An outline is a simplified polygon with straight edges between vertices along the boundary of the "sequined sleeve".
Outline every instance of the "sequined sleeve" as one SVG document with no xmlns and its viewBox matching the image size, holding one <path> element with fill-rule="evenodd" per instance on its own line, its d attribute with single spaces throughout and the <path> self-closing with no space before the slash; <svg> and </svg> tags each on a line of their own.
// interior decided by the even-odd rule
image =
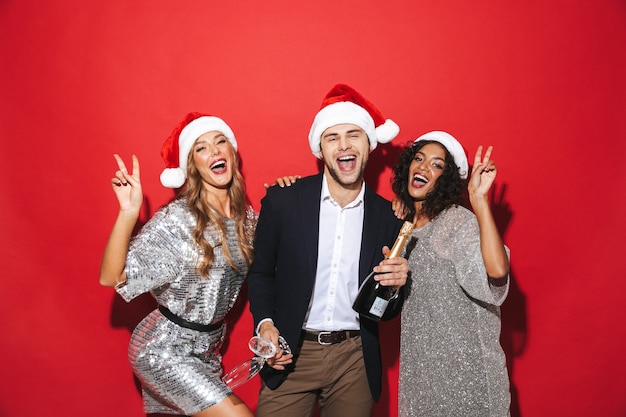
<svg viewBox="0 0 626 417">
<path fill-rule="evenodd" d="M 506 284 L 501 286 L 492 286 L 488 279 L 481 251 L 479 229 L 476 217 L 468 210 L 460 206 L 451 208 L 441 214 L 442 218 L 438 225 L 439 239 L 433 239 L 434 248 L 442 256 L 452 260 L 456 270 L 456 276 L 459 284 L 471 297 L 486 303 L 498 306 L 503 303 L 507 295 L 509 287 L 508 276 L 506 280 Z M 506 246 L 507 257 L 510 250 Z"/>
<path fill-rule="evenodd" d="M 197 257 L 197 251 L 192 237 L 190 233 L 194 221 L 190 214 L 184 207 L 184 203 L 178 199 L 157 211 L 136 236 L 132 239 L 126 261 L 126 281 L 116 287 L 117 291 L 127 302 L 143 293 L 150 291 L 174 280 L 186 268 L 194 268 Z M 194 261 L 190 263 L 190 259 Z"/>
<path fill-rule="evenodd" d="M 246 211 L 246 215 L 245 232 L 249 243 L 252 244 L 254 243 L 254 237 L 258 220 L 258 213 L 254 211 L 253 206 L 248 206 Z"/>
</svg>

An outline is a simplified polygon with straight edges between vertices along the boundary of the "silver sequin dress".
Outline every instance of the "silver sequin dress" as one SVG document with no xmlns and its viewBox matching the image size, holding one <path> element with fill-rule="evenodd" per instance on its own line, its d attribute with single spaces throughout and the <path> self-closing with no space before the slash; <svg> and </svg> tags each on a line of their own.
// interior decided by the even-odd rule
<svg viewBox="0 0 626 417">
<path fill-rule="evenodd" d="M 500 307 L 508 292 L 508 277 L 505 285 L 494 287 L 489 284 L 481 255 L 478 224 L 473 213 L 460 206 L 445 210 L 433 221 L 414 231 L 408 244 L 410 276 L 409 292 L 402 311 L 399 392 L 399 417 L 427 416 L 432 417 L 496 417 L 509 416 L 510 397 L 508 377 L 504 353 L 499 342 L 500 332 Z"/>
<path fill-rule="evenodd" d="M 126 263 L 127 280 L 115 288 L 127 302 L 144 292 L 151 292 L 159 304 L 165 306 L 174 314 L 188 321 L 203 324 L 220 323 L 235 302 L 248 269 L 238 247 L 235 220 L 223 218 L 227 231 L 226 239 L 232 259 L 239 270 L 235 270 L 228 264 L 222 251 L 219 233 L 215 227 L 210 227 L 205 235 L 214 248 L 215 258 L 208 279 L 199 275 L 195 266 L 202 253 L 193 241 L 192 232 L 196 222 L 184 199 L 177 199 L 158 211 L 131 242 Z M 156 309 L 140 322 L 132 334 L 128 350 L 130 363 L 142 386 L 145 413 L 192 414 L 220 402 L 232 392 L 219 380 L 222 371 L 220 350 L 226 331 L 225 324 L 210 332 L 201 332 L 181 327 L 166 318 Z M 248 211 L 248 226 L 250 238 L 256 225 L 256 216 L 250 207 Z"/>
</svg>

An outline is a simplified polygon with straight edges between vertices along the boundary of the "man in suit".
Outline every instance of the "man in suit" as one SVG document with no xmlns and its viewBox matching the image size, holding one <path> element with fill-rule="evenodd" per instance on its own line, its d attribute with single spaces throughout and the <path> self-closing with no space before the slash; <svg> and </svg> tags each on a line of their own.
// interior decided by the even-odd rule
<svg viewBox="0 0 626 417">
<path fill-rule="evenodd" d="M 289 187 L 270 187 L 263 199 L 255 238 L 255 258 L 248 277 L 248 296 L 257 334 L 277 344 L 279 335 L 285 338 L 294 355 L 284 355 L 280 348 L 261 373 L 263 381 L 257 411 L 257 417 L 310 417 L 319 401 L 321 416 L 366 417 L 370 415 L 373 402 L 380 398 L 382 369 L 378 336 L 378 323 L 357 314 L 352 308 L 360 283 L 375 268 L 380 283 L 400 289 L 406 283 L 408 268 L 405 258 L 382 259 L 396 239 L 402 223 L 394 216 L 390 203 L 365 186 L 363 174 L 370 153 L 378 144 L 391 141 L 400 130 L 392 120 L 385 120 L 377 109 L 354 89 L 345 85 L 336 85 L 326 96 L 310 130 L 309 141 L 312 152 L 323 161 L 323 173 L 301 179 Z M 400 311 L 403 296 L 399 296 L 390 303 L 383 319 L 393 318 Z"/>
</svg>

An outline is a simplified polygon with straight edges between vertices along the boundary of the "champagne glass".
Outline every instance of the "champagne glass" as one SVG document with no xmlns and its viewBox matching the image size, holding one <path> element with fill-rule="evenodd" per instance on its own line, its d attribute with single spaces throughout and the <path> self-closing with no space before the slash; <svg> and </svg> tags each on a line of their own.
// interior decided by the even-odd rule
<svg viewBox="0 0 626 417">
<path fill-rule="evenodd" d="M 254 335 L 248 342 L 248 347 L 256 356 L 239 364 L 232 369 L 222 377 L 222 381 L 232 390 L 242 385 L 252 379 L 255 375 L 259 373 L 268 358 L 274 357 L 276 351 L 276 347 L 271 341 Z M 279 335 L 279 348 L 282 349 L 284 354 L 290 354 L 291 350 L 285 339 Z"/>
</svg>

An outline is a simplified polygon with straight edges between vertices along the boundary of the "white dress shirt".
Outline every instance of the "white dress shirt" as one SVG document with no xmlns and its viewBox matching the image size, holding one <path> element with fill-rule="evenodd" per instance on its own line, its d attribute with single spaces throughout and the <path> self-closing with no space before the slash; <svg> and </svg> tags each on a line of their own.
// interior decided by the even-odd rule
<svg viewBox="0 0 626 417">
<path fill-rule="evenodd" d="M 323 176 L 320 210 L 318 260 L 314 290 L 304 326 L 308 330 L 321 330 L 325 331 L 344 330 L 356 330 L 360 328 L 358 315 L 352 308 L 352 304 L 356 297 L 359 285 L 358 281 L 360 252 L 363 226 L 364 210 L 364 182 L 356 199 L 343 208 L 333 200 L 330 194 L 326 177 Z"/>
</svg>

